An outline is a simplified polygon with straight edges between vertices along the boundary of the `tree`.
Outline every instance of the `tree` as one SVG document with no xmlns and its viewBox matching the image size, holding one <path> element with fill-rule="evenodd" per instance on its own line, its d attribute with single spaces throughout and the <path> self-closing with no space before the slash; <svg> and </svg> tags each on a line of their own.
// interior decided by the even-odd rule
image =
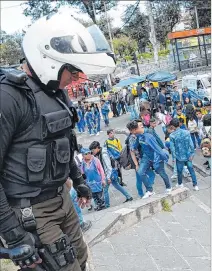
<svg viewBox="0 0 212 271">
<path fill-rule="evenodd" d="M 154 22 L 157 40 L 159 41 L 162 46 L 166 47 L 167 34 L 172 31 L 175 25 L 180 21 L 181 15 L 181 8 L 180 1 L 178 0 L 168 0 L 164 1 L 154 0 L 155 1 L 151 1 L 153 17 L 154 17 Z"/>
<path fill-rule="evenodd" d="M 121 36 L 120 38 L 115 38 L 113 39 L 113 43 L 115 54 L 121 56 L 119 57 L 124 58 L 125 56 L 129 56 L 133 54 L 138 49 L 137 44 L 137 42 L 129 37 L 125 36 Z"/>
<path fill-rule="evenodd" d="M 182 6 L 188 10 L 190 14 L 191 18 L 191 28 L 197 28 L 197 25 L 195 11 L 195 7 L 196 5 L 198 18 L 200 28 L 206 27 L 210 27 L 211 25 L 211 0 L 203 0 L 205 1 L 199 0 L 186 0 L 188 1 L 183 1 L 181 2 Z"/>
<path fill-rule="evenodd" d="M 74 6 L 79 8 L 81 12 L 86 13 L 87 13 L 93 22 L 96 23 L 96 15 L 100 15 L 105 12 L 104 7 L 104 2 L 106 3 L 107 7 L 108 11 L 109 10 L 117 5 L 118 1 L 112 0 L 58 0 L 54 1 L 50 0 L 29 0 L 22 4 L 26 7 L 25 8 L 23 12 L 25 16 L 29 16 L 32 17 L 33 22 L 34 21 L 43 16 L 45 16 L 53 12 L 57 12 L 60 7 L 64 5 Z"/>
<path fill-rule="evenodd" d="M 149 25 L 148 16 L 140 12 L 139 8 L 136 8 L 135 12 L 134 9 L 134 5 L 129 5 L 125 11 L 125 15 L 122 19 L 125 25 L 122 31 L 125 35 L 129 36 L 136 40 L 138 45 L 138 49 L 140 52 L 144 52 L 146 47 L 149 42 L 149 34 L 150 30 Z M 131 13 L 132 14 L 131 18 L 129 21 L 129 17 Z"/>
<path fill-rule="evenodd" d="M 0 46 L 1 56 L 0 55 L 1 61 L 1 65 L 9 65 L 18 64 L 20 60 L 23 56 L 22 53 L 21 46 L 23 35 L 17 32 L 12 35 L 6 34 L 6 32 L 5 31 L 1 31 L 1 42 Z"/>
</svg>

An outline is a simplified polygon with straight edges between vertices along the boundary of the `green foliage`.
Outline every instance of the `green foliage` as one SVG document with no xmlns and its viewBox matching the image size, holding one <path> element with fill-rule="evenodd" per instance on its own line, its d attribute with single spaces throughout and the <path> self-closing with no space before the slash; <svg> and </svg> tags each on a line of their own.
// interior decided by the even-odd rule
<svg viewBox="0 0 212 271">
<path fill-rule="evenodd" d="M 156 35 L 157 40 L 164 46 L 166 46 L 167 33 L 172 32 L 172 31 L 175 25 L 180 21 L 181 15 L 181 8 L 180 1 L 178 0 L 165 0 L 163 1 L 156 0 L 152 1 L 152 12 L 153 14 L 155 27 Z"/>
<path fill-rule="evenodd" d="M 124 55 L 124 59 L 127 61 L 132 61 L 132 56 L 130 56 L 126 55 L 125 57 Z"/>
<path fill-rule="evenodd" d="M 164 49 L 166 50 L 162 50 L 158 52 L 158 55 L 162 57 L 169 55 L 170 51 L 169 49 Z"/>
<path fill-rule="evenodd" d="M 153 57 L 153 53 L 151 52 L 147 52 L 145 53 L 141 53 L 140 56 L 141 57 L 144 59 L 152 59 Z"/>
<path fill-rule="evenodd" d="M 149 29 L 148 18 L 145 14 L 141 13 L 139 7 L 134 11 L 135 7 L 135 5 L 129 5 L 126 9 L 123 17 L 122 18 L 124 24 L 125 22 L 125 25 L 123 29 L 123 33 L 136 41 L 138 45 L 138 50 L 142 53 L 145 49 L 146 44 L 149 42 Z"/>
<path fill-rule="evenodd" d="M 120 57 L 129 56 L 133 54 L 138 49 L 136 41 L 131 39 L 130 37 L 124 36 L 119 37 L 121 38 L 117 38 L 113 39 L 113 43 L 114 49 L 116 55 L 120 55 Z"/>
<path fill-rule="evenodd" d="M 168 212 L 172 212 L 172 211 L 171 207 L 169 203 L 166 199 L 162 199 L 161 201 L 162 209 L 163 211 Z"/>
<path fill-rule="evenodd" d="M 31 17 L 33 21 L 36 20 L 41 17 L 49 14 L 53 12 L 57 12 L 60 7 L 64 5 L 66 5 L 79 8 L 81 12 L 86 13 L 87 13 L 93 22 L 96 23 L 95 13 L 96 12 L 97 15 L 102 14 L 105 12 L 104 3 L 105 2 L 107 9 L 108 10 L 109 10 L 117 5 L 118 1 L 112 0 L 104 0 L 106 1 L 98 0 L 93 1 L 87 0 L 54 0 L 56 1 L 48 0 L 27 0 L 23 5 L 25 8 L 23 12 L 25 16 L 27 16 Z M 95 12 L 94 11 L 94 7 L 95 8 Z"/>
<path fill-rule="evenodd" d="M 1 40 L 0 49 L 1 53 L 0 58 L 1 65 L 9 65 L 18 64 L 21 58 L 23 57 L 21 48 L 22 38 L 23 38 L 22 34 L 18 33 L 14 33 L 13 35 L 6 34 L 6 32 L 5 31 L 1 31 Z"/>
<path fill-rule="evenodd" d="M 191 28 L 197 28 L 196 19 L 194 9 L 195 5 L 197 7 L 197 11 L 199 23 L 200 28 L 206 27 L 210 27 L 211 25 L 211 0 L 203 0 L 205 1 L 199 0 L 183 0 L 185 1 L 181 1 L 181 5 L 189 12 L 191 19 Z"/>
</svg>

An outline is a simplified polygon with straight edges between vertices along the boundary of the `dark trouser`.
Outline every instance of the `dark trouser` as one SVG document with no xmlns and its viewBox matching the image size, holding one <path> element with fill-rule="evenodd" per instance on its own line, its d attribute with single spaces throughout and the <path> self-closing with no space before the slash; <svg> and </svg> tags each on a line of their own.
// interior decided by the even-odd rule
<svg viewBox="0 0 212 271">
<path fill-rule="evenodd" d="M 125 103 L 123 102 L 121 102 L 122 113 L 125 114 L 126 112 L 125 107 Z"/>
<path fill-rule="evenodd" d="M 87 251 L 87 247 L 84 241 L 79 222 L 79 220 L 72 202 L 68 191 L 66 187 L 64 187 L 62 192 L 54 198 L 38 204 L 32 206 L 37 225 L 37 233 L 39 237 L 42 244 L 45 245 L 53 244 L 56 241 L 64 236 L 64 234 L 68 235 L 72 245 L 77 254 L 77 257 L 73 264 L 70 264 L 62 268 L 61 267 L 61 271 L 86 271 Z M 21 216 L 19 208 L 14 208 L 19 217 Z M 22 269 L 24 270 L 28 270 L 32 271 L 37 269 Z"/>
<path fill-rule="evenodd" d="M 103 198 L 103 190 L 99 192 L 92 192 L 92 196 L 97 207 L 98 208 L 100 208 L 104 206 L 105 202 Z"/>
<path fill-rule="evenodd" d="M 112 107 L 113 115 L 115 116 L 119 116 L 117 109 L 117 104 L 116 103 L 112 103 Z"/>
</svg>

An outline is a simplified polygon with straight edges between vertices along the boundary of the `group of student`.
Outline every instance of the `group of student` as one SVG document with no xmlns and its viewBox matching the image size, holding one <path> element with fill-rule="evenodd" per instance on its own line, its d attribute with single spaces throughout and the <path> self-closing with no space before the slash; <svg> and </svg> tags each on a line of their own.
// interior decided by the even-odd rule
<svg viewBox="0 0 212 271">
<path fill-rule="evenodd" d="M 86 102 L 78 101 L 78 105 L 76 108 L 78 117 L 78 121 L 77 126 L 79 133 L 85 133 L 86 131 L 86 126 L 90 135 L 90 136 L 95 135 L 99 135 L 100 131 L 101 133 L 101 117 L 102 115 L 106 128 L 109 124 L 109 114 L 110 110 L 109 105 L 106 101 L 102 99 L 100 103 L 101 105 L 100 109 L 97 103 L 90 103 Z"/>
</svg>

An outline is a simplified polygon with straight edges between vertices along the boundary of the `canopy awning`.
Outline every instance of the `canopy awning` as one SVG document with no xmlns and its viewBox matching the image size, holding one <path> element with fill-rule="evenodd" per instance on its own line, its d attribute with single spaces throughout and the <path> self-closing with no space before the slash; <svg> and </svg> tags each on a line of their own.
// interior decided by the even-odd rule
<svg viewBox="0 0 212 271">
<path fill-rule="evenodd" d="M 135 77 L 130 77 L 126 79 L 122 80 L 117 84 L 113 87 L 122 87 L 130 85 L 136 83 L 142 82 L 146 80 L 146 76 L 137 76 Z"/>
<path fill-rule="evenodd" d="M 146 79 L 153 82 L 169 82 L 177 79 L 177 76 L 166 71 L 157 71 L 159 72 L 152 73 L 146 76 Z"/>
</svg>

